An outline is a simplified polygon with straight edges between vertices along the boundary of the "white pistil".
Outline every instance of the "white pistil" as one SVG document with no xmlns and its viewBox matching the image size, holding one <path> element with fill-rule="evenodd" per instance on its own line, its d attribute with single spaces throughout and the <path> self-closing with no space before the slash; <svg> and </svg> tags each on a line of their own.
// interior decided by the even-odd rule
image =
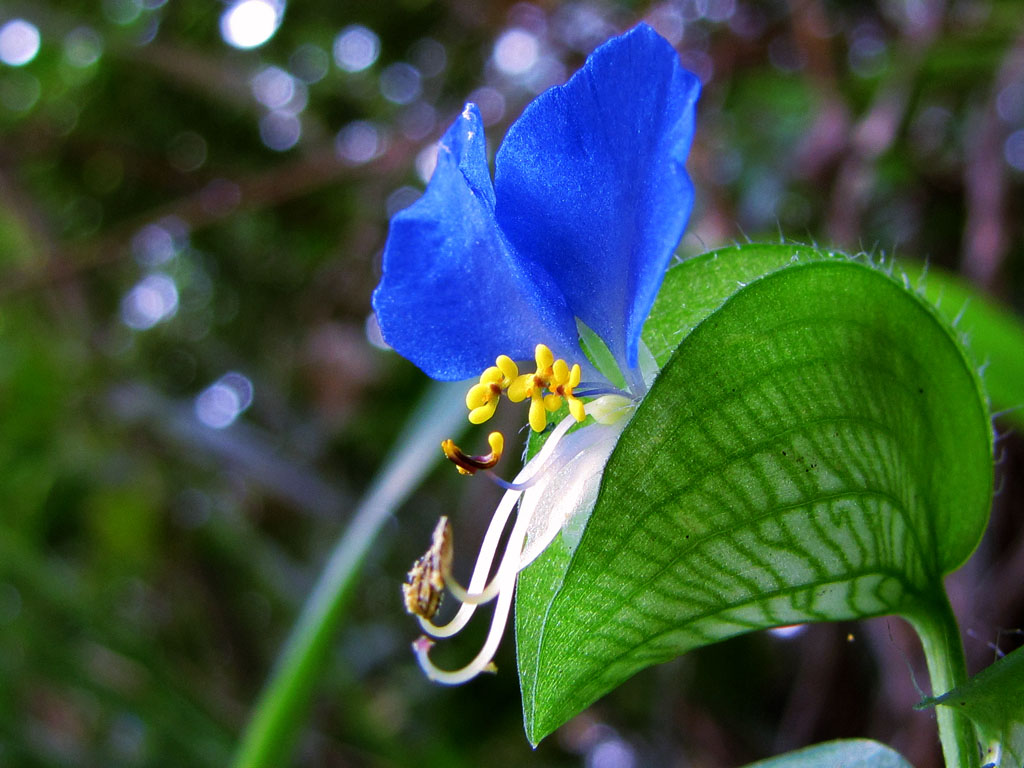
<svg viewBox="0 0 1024 768">
<path fill-rule="evenodd" d="M 507 487 L 484 536 L 468 589 L 464 589 L 445 573 L 446 586 L 461 603 L 456 615 L 446 624 L 438 626 L 420 616 L 420 624 L 425 632 L 437 638 L 450 637 L 466 626 L 479 605 L 497 598 L 487 637 L 481 649 L 469 664 L 455 671 L 442 670 L 432 663 L 428 655 L 434 643 L 424 635 L 413 644 L 414 652 L 421 667 L 430 679 L 445 684 L 454 685 L 466 682 L 482 672 L 493 671 L 492 659 L 498 648 L 508 620 L 518 573 L 550 543 L 569 517 L 582 505 L 593 504 L 597 486 L 591 481 L 599 476 L 633 405 L 629 399 L 618 395 L 609 395 L 588 403 L 586 408 L 601 424 L 579 431 L 581 440 L 570 441 L 572 447 L 567 451 L 556 452 L 563 439 L 577 422 L 571 415 L 558 424 L 542 448 Z M 565 498 L 564 503 L 522 504 L 495 575 L 487 584 L 501 535 L 514 508 L 527 489 L 543 480 L 537 494 L 548 495 L 546 485 L 571 463 L 585 475 L 568 484 L 563 480 L 555 484 L 563 491 L 579 494 L 580 498 Z M 534 520 L 538 513 L 551 516 L 546 520 Z M 580 461 L 595 449 L 592 461 Z"/>
</svg>

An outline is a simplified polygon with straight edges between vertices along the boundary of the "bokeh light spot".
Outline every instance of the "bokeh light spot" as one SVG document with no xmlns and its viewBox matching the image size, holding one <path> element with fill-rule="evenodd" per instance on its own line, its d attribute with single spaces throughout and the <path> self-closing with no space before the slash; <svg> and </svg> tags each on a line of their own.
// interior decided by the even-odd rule
<svg viewBox="0 0 1024 768">
<path fill-rule="evenodd" d="M 637 764 L 637 756 L 635 750 L 626 742 L 619 738 L 612 738 L 598 743 L 586 755 L 585 764 L 586 768 L 634 768 Z"/>
<path fill-rule="evenodd" d="M 503 33 L 498 39 L 494 46 L 493 59 L 495 66 L 505 75 L 516 76 L 525 74 L 536 65 L 540 55 L 540 43 L 534 35 L 523 29 L 513 28 Z"/>
<path fill-rule="evenodd" d="M 426 138 L 434 130 L 437 120 L 437 112 L 430 104 L 421 101 L 411 105 L 399 115 L 397 122 L 404 136 L 413 141 L 420 141 Z"/>
<path fill-rule="evenodd" d="M 249 49 L 264 45 L 274 34 L 280 25 L 283 15 L 283 5 L 267 0 L 237 0 L 221 15 L 220 28 L 223 39 L 231 46 L 241 49 Z"/>
<path fill-rule="evenodd" d="M 424 184 L 428 183 L 433 173 L 437 163 L 437 144 L 431 144 L 419 152 L 416 158 L 415 163 L 417 174 Z"/>
<path fill-rule="evenodd" d="M 40 34 L 37 27 L 24 19 L 17 18 L 10 21 L 0 27 L 0 61 L 10 66 L 22 66 L 32 61 L 38 53 L 41 41 Z"/>
<path fill-rule="evenodd" d="M 170 317 L 176 312 L 178 305 L 178 291 L 174 280 L 161 272 L 146 277 L 130 290 L 121 303 L 121 318 L 125 325 L 135 330 L 145 330 Z"/>
<path fill-rule="evenodd" d="M 325 50 L 313 44 L 307 43 L 298 47 L 289 58 L 289 69 L 300 79 L 307 84 L 313 84 L 324 78 L 329 70 L 330 58 Z"/>
<path fill-rule="evenodd" d="M 371 123 L 363 121 L 356 121 L 343 128 L 336 137 L 336 150 L 339 156 L 350 163 L 359 164 L 369 162 L 380 155 L 384 147 L 384 140 L 380 130 Z"/>
<path fill-rule="evenodd" d="M 678 46 L 683 39 L 685 22 L 680 7 L 674 3 L 662 3 L 650 9 L 645 19 L 661 36 L 666 38 L 673 46 Z"/>
<path fill-rule="evenodd" d="M 333 50 L 334 58 L 338 67 L 347 72 L 359 72 L 373 65 L 376 61 L 380 52 L 380 40 L 374 32 L 362 25 L 352 25 L 342 30 L 335 39 Z"/>
<path fill-rule="evenodd" d="M 503 94 L 495 88 L 484 86 L 473 91 L 468 97 L 468 101 L 475 103 L 479 108 L 484 125 L 489 126 L 494 124 L 501 120 L 505 113 L 506 107 L 506 101 Z"/>
<path fill-rule="evenodd" d="M 97 62 L 103 51 L 103 40 L 96 31 L 89 27 L 82 26 L 74 29 L 67 34 L 64 39 L 64 58 L 73 67 L 83 69 L 88 67 Z"/>
<path fill-rule="evenodd" d="M 1024 121 L 1024 81 L 1017 81 L 1009 84 L 1002 89 L 997 97 L 996 104 L 997 112 L 1002 120 L 1010 124 L 1018 123 Z"/>
<path fill-rule="evenodd" d="M 193 131 L 186 130 L 179 133 L 171 139 L 168 145 L 167 154 L 170 164 L 177 170 L 183 173 L 187 173 L 195 171 L 202 167 L 207 158 L 207 143 L 201 135 Z"/>
<path fill-rule="evenodd" d="M 260 118 L 259 127 L 261 139 L 266 146 L 272 150 L 282 152 L 293 148 L 299 141 L 302 131 L 301 123 L 298 117 L 285 111 L 274 111 Z"/>
<path fill-rule="evenodd" d="M 388 66 L 381 74 L 380 81 L 380 90 L 385 99 L 394 103 L 402 105 L 410 104 L 421 95 L 421 75 L 415 68 L 405 62 L 398 62 Z"/>
<path fill-rule="evenodd" d="M 447 65 L 447 52 L 443 44 L 431 38 L 424 38 L 414 43 L 410 50 L 410 60 L 423 76 L 427 78 L 436 77 L 444 71 Z"/>
<path fill-rule="evenodd" d="M 389 218 L 413 204 L 422 196 L 422 191 L 410 186 L 402 186 L 393 191 L 388 197 L 386 201 L 386 211 Z"/>
<path fill-rule="evenodd" d="M 1024 130 L 1017 130 L 1008 137 L 1004 144 L 1004 156 L 1008 164 L 1017 170 L 1024 171 Z"/>
<path fill-rule="evenodd" d="M 198 395 L 195 401 L 195 414 L 199 421 L 210 428 L 223 429 L 231 425 L 249 406 L 253 399 L 253 385 L 249 378 L 237 372 L 229 372 Z"/>
<path fill-rule="evenodd" d="M 103 0 L 103 11 L 105 16 L 112 22 L 119 25 L 124 26 L 130 25 L 138 19 L 142 10 L 141 4 L 135 0 Z"/>
<path fill-rule="evenodd" d="M 151 268 L 164 264 L 176 257 L 188 242 L 189 233 L 187 225 L 178 217 L 168 216 L 155 223 L 144 226 L 132 238 L 131 248 L 134 257 L 141 266 Z"/>
<path fill-rule="evenodd" d="M 285 106 L 293 97 L 295 93 L 295 78 L 277 66 L 267 66 L 258 72 L 250 81 L 250 86 L 254 97 L 265 106 L 271 109 L 279 109 Z"/>
<path fill-rule="evenodd" d="M 37 103 L 41 94 L 41 85 L 39 79 L 28 72 L 18 71 L 9 74 L 0 81 L 0 104 L 12 112 L 17 113 L 25 113 L 31 110 Z"/>
</svg>

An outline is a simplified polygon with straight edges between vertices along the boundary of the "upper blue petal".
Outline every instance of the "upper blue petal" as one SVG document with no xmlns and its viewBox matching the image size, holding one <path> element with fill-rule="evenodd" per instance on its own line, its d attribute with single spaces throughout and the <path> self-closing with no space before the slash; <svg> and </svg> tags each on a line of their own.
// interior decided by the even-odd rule
<svg viewBox="0 0 1024 768">
<path fill-rule="evenodd" d="M 524 261 L 543 266 L 556 282 L 572 312 L 603 338 L 618 361 L 636 369 L 640 332 L 692 209 L 693 188 L 684 166 L 693 135 L 695 104 L 701 87 L 697 78 L 680 66 L 676 51 L 646 24 L 602 45 L 565 85 L 548 90 L 529 105 L 509 131 L 495 159 L 496 219 L 509 243 Z"/>
<path fill-rule="evenodd" d="M 475 105 L 468 105 L 439 143 L 437 165 L 424 196 L 392 219 L 383 257 L 382 276 L 373 296 L 373 305 L 384 340 L 434 379 L 457 380 L 476 376 L 502 353 L 519 360 L 532 358 L 535 344 L 547 343 L 558 356 L 579 358 L 575 320 L 563 296 L 541 264 L 515 257 L 494 219 L 495 196 L 488 168 L 482 121 Z"/>
</svg>

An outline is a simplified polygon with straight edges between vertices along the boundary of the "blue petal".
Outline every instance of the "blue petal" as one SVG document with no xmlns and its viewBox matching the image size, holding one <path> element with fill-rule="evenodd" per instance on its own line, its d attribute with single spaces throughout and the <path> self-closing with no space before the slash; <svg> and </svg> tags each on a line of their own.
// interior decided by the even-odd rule
<svg viewBox="0 0 1024 768">
<path fill-rule="evenodd" d="M 525 259 L 544 266 L 564 294 L 572 311 L 605 341 L 618 361 L 636 369 L 640 332 L 693 206 L 693 188 L 684 166 L 694 131 L 694 110 L 700 87 L 698 79 L 680 66 L 676 51 L 646 24 L 599 47 L 566 85 L 548 90 L 532 103 L 509 131 L 496 158 L 496 220 L 513 248 Z"/>
<path fill-rule="evenodd" d="M 475 105 L 468 105 L 439 143 L 437 165 L 426 192 L 417 202 L 393 218 L 383 256 L 382 278 L 373 296 L 373 306 L 385 341 L 436 380 L 459 380 L 477 376 L 502 353 L 516 359 L 532 359 L 535 344 L 546 343 L 560 356 L 579 357 L 575 320 L 559 290 L 540 265 L 515 258 L 494 219 L 494 193 L 488 169 L 482 121 Z"/>
</svg>

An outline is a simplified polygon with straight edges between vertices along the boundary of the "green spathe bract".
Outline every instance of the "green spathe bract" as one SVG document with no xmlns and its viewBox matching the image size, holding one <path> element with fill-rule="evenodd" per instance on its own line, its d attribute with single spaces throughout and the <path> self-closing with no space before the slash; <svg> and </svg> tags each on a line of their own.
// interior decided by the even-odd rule
<svg viewBox="0 0 1024 768">
<path fill-rule="evenodd" d="M 987 751 L 986 762 L 992 765 L 1016 768 L 1024 764 L 1024 646 L 996 661 L 964 684 L 941 696 L 922 702 L 921 707 L 936 705 L 954 709 L 970 719 L 976 726 L 980 741 Z"/>
<path fill-rule="evenodd" d="M 992 486 L 992 434 L 980 383 L 953 331 L 925 301 L 883 272 L 845 257 L 789 246 L 749 246 L 706 254 L 671 269 L 644 333 L 648 344 L 664 368 L 609 459 L 597 504 L 575 550 L 559 538 L 520 578 L 515 625 L 527 736 L 534 743 L 644 667 L 738 634 L 785 624 L 898 614 L 910 619 L 924 640 L 934 684 L 941 692 L 960 682 L 961 652 L 941 581 L 971 554 L 987 522 Z M 968 749 L 962 726 L 943 732 L 947 759 Z"/>
</svg>

